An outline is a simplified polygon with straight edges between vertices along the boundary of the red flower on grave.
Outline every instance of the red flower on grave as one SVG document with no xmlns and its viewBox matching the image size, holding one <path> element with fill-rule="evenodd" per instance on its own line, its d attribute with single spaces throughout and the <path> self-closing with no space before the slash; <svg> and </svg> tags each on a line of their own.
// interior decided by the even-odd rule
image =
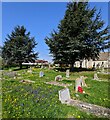
<svg viewBox="0 0 110 120">
<path fill-rule="evenodd" d="M 82 87 L 78 86 L 78 92 L 83 93 L 83 91 Z"/>
</svg>

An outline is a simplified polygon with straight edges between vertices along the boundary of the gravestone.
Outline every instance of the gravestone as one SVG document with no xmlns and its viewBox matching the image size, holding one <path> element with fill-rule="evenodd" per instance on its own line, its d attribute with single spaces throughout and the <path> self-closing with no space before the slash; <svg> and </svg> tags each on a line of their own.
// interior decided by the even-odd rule
<svg viewBox="0 0 110 120">
<path fill-rule="evenodd" d="M 49 63 L 48 68 L 51 69 L 51 65 Z"/>
<path fill-rule="evenodd" d="M 70 73 L 69 69 L 67 70 L 66 71 L 66 77 L 69 78 L 69 73 Z"/>
<path fill-rule="evenodd" d="M 94 80 L 99 80 L 98 75 L 97 77 L 97 73 L 95 73 L 94 76 Z"/>
<path fill-rule="evenodd" d="M 105 71 L 103 66 L 101 72 L 104 73 Z"/>
<path fill-rule="evenodd" d="M 32 68 L 30 67 L 27 72 L 30 73 L 32 73 Z"/>
<path fill-rule="evenodd" d="M 85 84 L 85 79 L 88 77 L 80 76 L 80 78 L 77 78 L 75 81 L 75 92 L 78 92 L 78 87 L 87 87 L 86 82 Z"/>
<path fill-rule="evenodd" d="M 82 83 L 80 78 L 77 78 L 75 81 L 75 92 L 78 92 L 78 87 L 82 87 L 81 86 Z"/>
<path fill-rule="evenodd" d="M 62 103 L 67 103 L 71 100 L 70 95 L 69 89 L 67 88 L 64 89 L 59 91 L 59 99 L 61 102 Z"/>
<path fill-rule="evenodd" d="M 41 68 L 42 69 L 45 67 L 42 65 Z"/>
<path fill-rule="evenodd" d="M 61 75 L 57 75 L 55 78 L 55 81 L 61 81 L 62 80 L 62 76 Z"/>
<path fill-rule="evenodd" d="M 85 84 L 85 80 L 87 77 L 82 76 L 80 77 L 81 81 L 81 86 L 86 87 L 87 87 L 86 82 Z"/>
<path fill-rule="evenodd" d="M 43 77 L 44 76 L 44 72 L 42 71 L 40 71 L 39 76 L 39 77 Z"/>
</svg>

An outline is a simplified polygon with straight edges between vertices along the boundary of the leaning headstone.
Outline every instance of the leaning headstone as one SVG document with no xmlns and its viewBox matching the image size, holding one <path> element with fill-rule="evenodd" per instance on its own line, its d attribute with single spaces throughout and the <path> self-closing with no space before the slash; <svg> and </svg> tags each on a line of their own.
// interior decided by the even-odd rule
<svg viewBox="0 0 110 120">
<path fill-rule="evenodd" d="M 82 76 L 80 77 L 81 81 L 81 85 L 84 87 L 88 87 L 87 86 L 85 82 L 85 80 L 87 77 Z"/>
<path fill-rule="evenodd" d="M 97 77 L 97 73 L 95 73 L 94 76 L 94 80 L 99 80 L 98 75 Z"/>
<path fill-rule="evenodd" d="M 39 76 L 39 77 L 43 77 L 44 76 L 44 72 L 42 71 L 40 71 Z"/>
<path fill-rule="evenodd" d="M 66 77 L 69 78 L 69 75 L 70 71 L 68 70 L 66 70 Z"/>
<path fill-rule="evenodd" d="M 75 92 L 78 92 L 78 87 L 81 87 L 81 83 L 82 83 L 80 78 L 77 78 L 75 81 Z"/>
<path fill-rule="evenodd" d="M 55 78 L 55 81 L 61 81 L 62 80 L 62 76 L 61 75 L 57 75 Z"/>
<path fill-rule="evenodd" d="M 61 102 L 62 103 L 67 103 L 71 100 L 70 95 L 69 89 L 67 88 L 64 89 L 59 91 L 59 99 Z"/>
</svg>

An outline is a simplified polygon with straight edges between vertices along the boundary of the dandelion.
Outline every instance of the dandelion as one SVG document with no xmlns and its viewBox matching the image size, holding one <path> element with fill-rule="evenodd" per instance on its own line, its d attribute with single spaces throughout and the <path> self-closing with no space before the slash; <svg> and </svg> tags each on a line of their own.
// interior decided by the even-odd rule
<svg viewBox="0 0 110 120">
<path fill-rule="evenodd" d="M 79 116 L 76 118 L 80 118 L 80 116 Z"/>
</svg>

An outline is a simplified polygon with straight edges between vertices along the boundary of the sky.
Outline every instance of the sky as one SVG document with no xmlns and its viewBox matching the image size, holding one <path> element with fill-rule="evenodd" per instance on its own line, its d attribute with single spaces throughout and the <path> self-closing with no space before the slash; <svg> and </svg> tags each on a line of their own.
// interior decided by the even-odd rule
<svg viewBox="0 0 110 120">
<path fill-rule="evenodd" d="M 7 38 L 7 34 L 11 34 L 12 30 L 18 25 L 24 25 L 27 30 L 27 32 L 30 32 L 32 37 L 35 37 L 35 39 L 38 44 L 34 50 L 38 52 L 39 54 L 39 59 L 49 60 L 51 63 L 52 59 L 49 54 L 49 49 L 45 42 L 45 40 L 46 36 L 50 36 L 50 34 L 53 30 L 57 30 L 58 25 L 63 18 L 66 10 L 66 7 L 67 3 L 65 2 L 2 2 L 2 38 L 2 42 L 0 42 L 0 45 L 3 45 L 3 41 L 4 43 L 6 36 Z M 106 2 L 91 2 L 90 4 L 89 2 L 90 8 L 94 8 L 92 7 L 96 6 L 97 10 L 101 9 L 101 14 L 102 18 L 105 22 L 105 26 L 109 25 L 108 24 L 108 3 Z"/>
</svg>

